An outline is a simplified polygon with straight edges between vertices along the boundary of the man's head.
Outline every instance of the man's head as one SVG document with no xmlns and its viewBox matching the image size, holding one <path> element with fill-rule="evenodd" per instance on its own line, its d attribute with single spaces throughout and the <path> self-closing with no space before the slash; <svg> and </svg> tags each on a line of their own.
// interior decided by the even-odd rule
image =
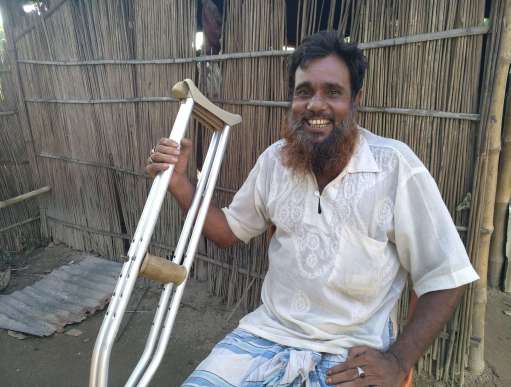
<svg viewBox="0 0 511 387">
<path fill-rule="evenodd" d="M 335 172 L 345 167 L 353 152 L 358 137 L 355 120 L 356 107 L 360 101 L 362 84 L 367 64 L 362 52 L 353 44 L 346 44 L 332 32 L 321 32 L 305 38 L 303 42 L 292 55 L 289 67 L 289 85 L 292 102 L 288 125 L 283 135 L 286 140 L 284 149 L 285 163 L 294 170 L 302 174 L 312 171 L 316 174 Z"/>
<path fill-rule="evenodd" d="M 342 39 L 338 37 L 336 32 L 321 31 L 305 38 L 294 52 L 290 59 L 289 66 L 289 76 L 288 81 L 289 93 L 290 99 L 294 95 L 296 71 L 300 68 L 304 69 L 313 60 L 327 57 L 333 55 L 343 60 L 349 71 L 351 94 L 354 98 L 362 88 L 365 74 L 367 67 L 367 61 L 362 51 L 354 44 L 345 43 Z"/>
</svg>

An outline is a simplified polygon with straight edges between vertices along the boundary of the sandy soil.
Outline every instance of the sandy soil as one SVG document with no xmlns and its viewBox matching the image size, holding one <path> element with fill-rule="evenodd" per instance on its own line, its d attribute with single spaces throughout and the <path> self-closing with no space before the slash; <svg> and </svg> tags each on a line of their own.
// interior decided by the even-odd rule
<svg viewBox="0 0 511 387">
<path fill-rule="evenodd" d="M 22 340 L 11 337 L 5 330 L 0 330 L 0 385 L 7 387 L 63 387 L 86 386 L 88 382 L 89 365 L 95 339 L 104 315 L 102 312 L 88 318 L 81 323 L 66 327 L 65 331 L 72 328 L 80 330 L 82 334 L 76 337 L 60 333 L 47 338 L 28 337 Z M 156 387 L 163 386 L 178 386 L 210 350 L 215 343 L 236 326 L 243 312 L 236 310 L 229 322 L 225 320 L 231 315 L 231 309 L 226 308 L 217 297 L 208 295 L 206 283 L 190 281 L 186 289 L 183 301 L 166 354 L 151 385 Z M 140 281 L 133 297 L 123 324 L 112 354 L 110 377 L 111 386 L 121 386 L 126 381 L 144 346 L 159 296 L 159 290 Z M 489 368 L 479 379 L 468 376 L 466 385 L 470 387 L 489 386 L 506 387 L 511 385 L 511 316 L 504 314 L 504 310 L 511 310 L 511 295 L 490 291 L 488 308 L 486 356 Z M 75 252 L 63 246 L 55 246 L 48 248 L 40 249 L 28 256 L 20 258 L 10 284 L 4 294 L 31 284 L 56 267 L 72 260 Z M 415 385 L 421 387 L 442 385 L 433 381 L 418 379 Z"/>
</svg>

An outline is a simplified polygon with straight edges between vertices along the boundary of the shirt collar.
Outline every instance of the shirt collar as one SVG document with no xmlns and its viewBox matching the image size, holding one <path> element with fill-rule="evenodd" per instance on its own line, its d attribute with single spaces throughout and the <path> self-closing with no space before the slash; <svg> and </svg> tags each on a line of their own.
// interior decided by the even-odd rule
<svg viewBox="0 0 511 387">
<path fill-rule="evenodd" d="M 362 128 L 359 128 L 359 140 L 356 147 L 355 151 L 348 164 L 346 170 L 348 173 L 371 172 L 382 172 L 375 160 L 372 152 L 369 145 L 362 132 Z"/>
</svg>

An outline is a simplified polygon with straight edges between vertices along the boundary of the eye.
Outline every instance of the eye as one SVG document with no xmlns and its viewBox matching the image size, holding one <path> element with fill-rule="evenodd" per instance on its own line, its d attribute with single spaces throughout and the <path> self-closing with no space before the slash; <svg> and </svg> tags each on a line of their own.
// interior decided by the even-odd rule
<svg viewBox="0 0 511 387">
<path fill-rule="evenodd" d="M 311 95 L 310 89 L 306 88 L 299 88 L 295 90 L 294 95 L 296 97 L 307 97 Z"/>
<path fill-rule="evenodd" d="M 327 92 L 329 96 L 340 96 L 342 95 L 342 91 L 340 89 L 336 88 L 329 88 Z"/>
</svg>

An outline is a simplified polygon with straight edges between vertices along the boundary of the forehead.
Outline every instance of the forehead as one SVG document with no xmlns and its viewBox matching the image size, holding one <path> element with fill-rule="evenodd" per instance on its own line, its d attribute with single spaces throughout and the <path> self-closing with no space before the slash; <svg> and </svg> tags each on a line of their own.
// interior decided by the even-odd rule
<svg viewBox="0 0 511 387">
<path fill-rule="evenodd" d="M 344 60 L 335 55 L 329 55 L 329 56 L 312 60 L 303 68 L 298 67 L 295 74 L 295 87 L 302 83 L 307 82 L 318 86 L 325 83 L 338 84 L 350 90 L 350 75 L 349 70 Z"/>
</svg>

